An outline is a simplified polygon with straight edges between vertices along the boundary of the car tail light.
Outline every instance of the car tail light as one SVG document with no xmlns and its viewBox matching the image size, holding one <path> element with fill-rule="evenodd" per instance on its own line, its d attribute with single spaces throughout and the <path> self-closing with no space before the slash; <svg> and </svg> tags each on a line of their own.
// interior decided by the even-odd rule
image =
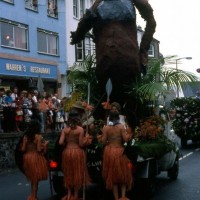
<svg viewBox="0 0 200 200">
<path fill-rule="evenodd" d="M 52 169 L 56 169 L 58 167 L 58 163 L 55 161 L 51 160 L 49 164 L 50 168 Z"/>
</svg>

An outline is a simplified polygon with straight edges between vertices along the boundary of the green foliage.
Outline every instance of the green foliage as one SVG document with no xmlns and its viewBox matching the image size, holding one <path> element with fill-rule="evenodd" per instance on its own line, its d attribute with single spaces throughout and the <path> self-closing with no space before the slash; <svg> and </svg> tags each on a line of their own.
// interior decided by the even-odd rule
<svg viewBox="0 0 200 200">
<path fill-rule="evenodd" d="M 164 155 L 169 152 L 172 151 L 176 152 L 176 148 L 175 143 L 170 140 L 164 135 L 163 134 L 153 140 L 139 140 L 135 141 L 134 145 L 133 145 L 130 143 L 129 142 L 125 148 L 125 151 L 130 159 L 136 157 L 139 155 L 144 158 L 154 158 L 159 159 Z"/>
<path fill-rule="evenodd" d="M 76 62 L 72 68 L 71 68 L 70 72 L 67 77 L 68 82 L 71 83 L 72 87 L 72 90 L 76 92 L 77 91 L 82 94 L 82 99 L 86 101 L 87 101 L 88 95 L 88 85 L 90 82 L 90 99 L 91 103 L 95 104 L 99 100 L 98 85 L 98 84 L 95 71 L 96 69 L 96 63 L 95 56 L 93 55 L 88 55 L 85 60 L 81 62 L 77 63 Z"/>
<path fill-rule="evenodd" d="M 181 85 L 181 82 L 196 82 L 198 79 L 198 77 L 190 72 L 188 72 L 170 67 L 168 66 L 174 65 L 175 67 L 175 60 L 176 62 L 175 56 L 165 57 L 167 58 L 154 59 L 150 60 L 146 75 L 141 77 L 139 80 L 137 80 L 131 85 L 129 94 L 133 96 L 137 96 L 137 99 L 141 101 L 143 103 L 147 101 L 152 102 L 152 101 L 156 102 L 161 96 L 163 97 L 171 91 L 175 89 L 176 88 L 180 89 Z"/>
</svg>

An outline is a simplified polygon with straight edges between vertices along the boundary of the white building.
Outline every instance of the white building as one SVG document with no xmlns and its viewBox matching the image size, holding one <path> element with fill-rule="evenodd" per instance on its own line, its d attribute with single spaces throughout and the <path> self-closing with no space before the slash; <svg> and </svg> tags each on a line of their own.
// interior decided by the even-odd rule
<svg viewBox="0 0 200 200">
<path fill-rule="evenodd" d="M 76 45 L 70 45 L 71 38 L 70 40 L 71 31 L 75 31 L 79 22 L 80 19 L 83 15 L 86 9 L 90 8 L 93 3 L 96 0 L 67 0 L 66 3 L 66 24 L 67 28 L 66 37 L 67 44 L 66 48 L 67 56 L 66 54 L 67 60 L 68 71 L 73 66 L 75 62 L 79 62 L 84 60 L 86 56 L 86 55 L 91 54 L 92 56 L 94 49 L 94 45 L 91 38 L 86 36 L 84 41 Z M 68 88 L 67 95 L 69 95 L 70 91 Z"/>
</svg>

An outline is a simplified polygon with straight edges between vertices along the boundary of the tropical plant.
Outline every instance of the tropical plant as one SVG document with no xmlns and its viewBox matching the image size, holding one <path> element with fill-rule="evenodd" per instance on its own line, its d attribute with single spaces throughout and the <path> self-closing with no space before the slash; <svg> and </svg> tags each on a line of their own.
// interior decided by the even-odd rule
<svg viewBox="0 0 200 200">
<path fill-rule="evenodd" d="M 71 84 L 73 93 L 74 92 L 78 92 L 81 93 L 82 99 L 86 101 L 89 99 L 90 103 L 95 104 L 99 99 L 100 98 L 98 92 L 98 85 L 96 76 L 95 72 L 96 68 L 96 62 L 95 57 L 94 55 L 90 55 L 86 57 L 86 59 L 81 62 L 77 63 L 74 64 L 70 71 L 70 72 L 67 77 L 68 82 Z M 87 91 L 89 90 L 90 92 Z M 89 94 L 89 98 L 88 96 Z"/>
<path fill-rule="evenodd" d="M 131 86 L 129 94 L 133 96 L 137 96 L 137 98 L 142 104 L 145 102 L 152 102 L 156 103 L 161 96 L 164 99 L 166 95 L 170 93 L 170 90 L 174 92 L 176 88 L 180 89 L 182 85 L 180 84 L 183 82 L 191 82 L 195 84 L 198 79 L 198 77 L 194 74 L 190 72 L 185 71 L 171 67 L 174 63 L 174 66 L 176 61 L 176 56 L 171 56 L 167 57 L 158 59 L 151 59 L 149 62 L 149 66 L 148 66 L 146 75 L 142 76 L 139 80 L 137 79 Z"/>
</svg>

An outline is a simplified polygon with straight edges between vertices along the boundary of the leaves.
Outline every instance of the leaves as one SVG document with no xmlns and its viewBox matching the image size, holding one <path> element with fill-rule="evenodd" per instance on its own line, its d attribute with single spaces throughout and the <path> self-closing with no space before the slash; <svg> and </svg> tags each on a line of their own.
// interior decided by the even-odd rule
<svg viewBox="0 0 200 200">
<path fill-rule="evenodd" d="M 156 102 L 161 96 L 165 97 L 164 96 L 169 93 L 169 91 L 175 91 L 176 88 L 180 89 L 182 85 L 180 84 L 183 82 L 191 82 L 195 83 L 198 79 L 193 73 L 170 67 L 169 68 L 169 64 L 170 66 L 174 65 L 175 67 L 176 61 L 175 56 L 171 56 L 169 57 L 157 59 L 153 59 L 149 61 L 149 65 L 147 70 L 147 74 L 134 82 L 131 86 L 129 92 L 130 95 L 135 96 L 142 102 L 149 101 L 154 101 Z"/>
</svg>

